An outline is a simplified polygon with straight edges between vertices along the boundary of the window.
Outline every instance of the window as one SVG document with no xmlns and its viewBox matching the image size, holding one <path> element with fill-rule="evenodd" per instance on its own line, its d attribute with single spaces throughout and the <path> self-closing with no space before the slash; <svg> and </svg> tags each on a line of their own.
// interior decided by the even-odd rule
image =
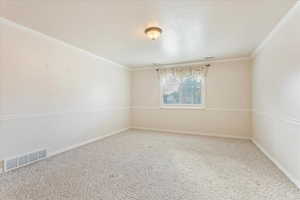
<svg viewBox="0 0 300 200">
<path fill-rule="evenodd" d="M 160 69 L 161 98 L 162 107 L 179 107 L 188 108 L 186 107 L 195 108 L 204 108 L 205 88 L 205 76 L 207 72 L 206 67 L 199 67 L 195 68 L 189 67 L 182 67 L 179 68 Z"/>
</svg>

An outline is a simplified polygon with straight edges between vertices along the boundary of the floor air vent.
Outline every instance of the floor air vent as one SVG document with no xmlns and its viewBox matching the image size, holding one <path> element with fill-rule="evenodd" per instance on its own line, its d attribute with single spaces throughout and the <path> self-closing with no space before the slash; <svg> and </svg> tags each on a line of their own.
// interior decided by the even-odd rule
<svg viewBox="0 0 300 200">
<path fill-rule="evenodd" d="M 41 150 L 39 151 L 33 152 L 20 156 L 11 159 L 5 160 L 4 168 L 5 166 L 5 171 L 9 171 L 20 167 L 28 165 L 37 161 L 43 159 L 47 157 L 47 151 L 45 150 Z"/>
</svg>

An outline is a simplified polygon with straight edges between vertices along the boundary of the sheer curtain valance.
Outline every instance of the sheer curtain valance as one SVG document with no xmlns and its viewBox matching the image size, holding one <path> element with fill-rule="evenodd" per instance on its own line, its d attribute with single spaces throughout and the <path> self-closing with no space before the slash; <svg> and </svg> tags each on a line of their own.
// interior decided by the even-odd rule
<svg viewBox="0 0 300 200">
<path fill-rule="evenodd" d="M 188 66 L 184 67 L 180 67 L 164 68 L 159 69 L 160 85 L 161 83 L 163 95 L 164 94 L 166 95 L 179 91 L 180 87 L 182 83 L 188 80 L 191 80 L 195 82 L 199 82 L 204 79 L 203 78 L 207 76 L 208 70 L 208 66 Z"/>
</svg>

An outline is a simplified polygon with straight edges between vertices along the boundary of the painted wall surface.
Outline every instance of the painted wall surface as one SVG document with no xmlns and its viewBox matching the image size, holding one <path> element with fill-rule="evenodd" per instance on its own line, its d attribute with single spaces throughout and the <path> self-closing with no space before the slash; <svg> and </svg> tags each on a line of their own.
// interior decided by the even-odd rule
<svg viewBox="0 0 300 200">
<path fill-rule="evenodd" d="M 257 143 L 262 147 L 294 182 L 300 187 L 300 58 L 300 28 L 299 24 L 300 20 L 300 4 L 298 3 L 295 7 L 275 30 L 269 39 L 255 57 L 253 68 L 253 116 L 254 138 Z"/>
<path fill-rule="evenodd" d="M 207 89 L 206 100 L 206 109 L 202 110 L 190 109 L 160 109 L 160 90 L 158 73 L 154 70 L 139 70 L 132 72 L 132 126 L 139 128 L 156 129 L 180 132 L 185 132 L 197 134 L 220 135 L 224 136 L 247 137 L 251 137 L 251 61 L 246 60 L 213 63 L 209 70 L 206 82 Z"/>
<path fill-rule="evenodd" d="M 1 19 L 0 24 L 1 41 L 0 56 L 0 132 L 1 136 L 0 145 L 0 160 L 17 155 L 43 148 L 47 148 L 50 154 L 80 143 L 129 127 L 130 123 L 130 72 L 123 67 L 51 38 L 8 21 Z"/>
</svg>

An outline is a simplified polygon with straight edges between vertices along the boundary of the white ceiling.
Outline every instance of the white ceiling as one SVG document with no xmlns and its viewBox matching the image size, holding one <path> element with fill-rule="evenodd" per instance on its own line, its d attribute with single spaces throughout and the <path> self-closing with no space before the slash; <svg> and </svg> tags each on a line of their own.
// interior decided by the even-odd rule
<svg viewBox="0 0 300 200">
<path fill-rule="evenodd" d="M 248 56 L 268 34 L 276 24 L 294 4 L 298 0 L 25 0 L 4 0 L 4 17 L 23 25 L 59 39 L 113 61 L 129 67 L 147 66 L 153 63 L 166 63 L 199 60 L 207 56 L 213 56 L 219 58 L 228 58 L 244 56 Z M 144 29 L 151 25 L 159 25 L 163 30 L 162 36 L 159 40 L 151 41 L 144 34 Z"/>
</svg>

